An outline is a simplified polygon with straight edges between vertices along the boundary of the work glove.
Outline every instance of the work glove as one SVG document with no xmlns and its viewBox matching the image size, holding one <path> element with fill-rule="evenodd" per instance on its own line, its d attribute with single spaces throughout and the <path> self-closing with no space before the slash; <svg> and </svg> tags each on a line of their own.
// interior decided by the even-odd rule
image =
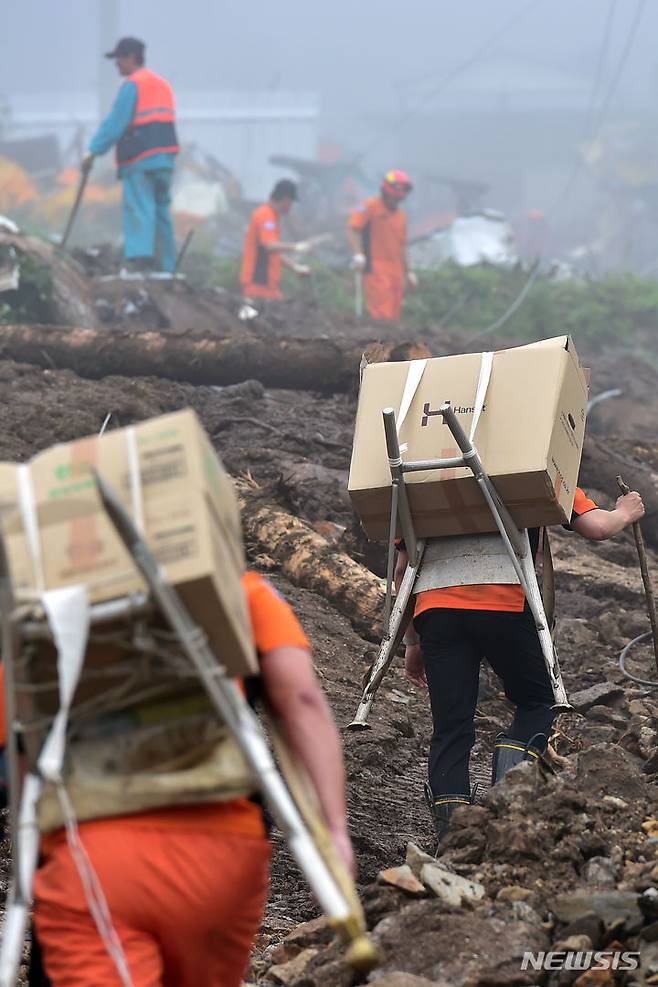
<svg viewBox="0 0 658 987">
<path fill-rule="evenodd" d="M 311 249 L 311 244 L 307 241 L 300 241 L 294 244 L 294 248 L 295 254 L 304 255 L 308 253 Z"/>
<path fill-rule="evenodd" d="M 307 277 L 311 275 L 311 270 L 309 266 L 304 264 L 295 263 L 293 266 L 293 269 L 296 274 L 303 277 Z"/>
<path fill-rule="evenodd" d="M 417 289 L 418 285 L 418 277 L 414 271 L 407 271 L 407 282 L 408 286 L 412 291 Z"/>
<path fill-rule="evenodd" d="M 364 272 L 366 265 L 366 259 L 365 255 L 361 253 L 353 254 L 351 265 L 353 270 L 357 272 Z"/>
<path fill-rule="evenodd" d="M 87 151 L 83 156 L 81 164 L 81 170 L 83 174 L 87 174 L 91 171 L 93 164 L 95 155 L 91 151 Z"/>
</svg>

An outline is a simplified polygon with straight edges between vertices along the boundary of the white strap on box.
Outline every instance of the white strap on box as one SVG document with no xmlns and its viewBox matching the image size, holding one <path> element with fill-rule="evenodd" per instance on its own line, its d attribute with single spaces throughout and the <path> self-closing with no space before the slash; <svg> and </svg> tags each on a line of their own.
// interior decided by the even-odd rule
<svg viewBox="0 0 658 987">
<path fill-rule="evenodd" d="M 19 507 L 28 549 L 34 568 L 36 590 L 41 593 L 45 588 L 45 581 L 37 512 L 33 486 L 29 464 L 21 464 L 18 468 L 17 488 Z"/>
<path fill-rule="evenodd" d="M 396 423 L 398 438 L 414 398 L 416 394 L 428 362 L 427 358 L 420 360 L 414 360 L 410 362 Z M 403 443 L 399 448 L 402 453 L 407 450 L 407 443 Z"/>
<path fill-rule="evenodd" d="M 144 520 L 143 495 L 136 435 L 136 430 L 134 426 L 126 428 L 126 438 L 132 511 L 133 519 L 140 535 L 144 535 Z"/>
<path fill-rule="evenodd" d="M 114 963 L 123 987 L 133 987 L 124 951 L 113 923 L 107 902 L 97 874 L 81 840 L 74 808 L 65 786 L 62 772 L 64 763 L 69 716 L 84 664 L 90 628 L 90 606 L 87 585 L 82 584 L 44 592 L 41 598 L 57 651 L 57 667 L 59 687 L 59 708 L 38 760 L 37 767 L 43 779 L 55 786 L 65 819 L 68 846 L 80 877 L 89 909 L 105 946 Z"/>
<path fill-rule="evenodd" d="M 469 437 L 469 441 L 473 443 L 474 438 L 484 405 L 492 371 L 494 353 L 490 350 L 481 354 L 480 370 L 475 399 L 474 408 Z"/>
</svg>

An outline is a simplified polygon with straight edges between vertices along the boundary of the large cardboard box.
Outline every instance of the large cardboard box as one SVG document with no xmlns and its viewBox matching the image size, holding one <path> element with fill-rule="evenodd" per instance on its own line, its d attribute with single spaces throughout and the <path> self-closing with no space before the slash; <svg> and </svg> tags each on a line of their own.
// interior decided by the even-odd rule
<svg viewBox="0 0 658 987">
<path fill-rule="evenodd" d="M 50 448 L 24 465 L 0 464 L 0 512 L 15 592 L 22 593 L 86 583 L 93 603 L 115 599 L 144 589 L 143 581 L 101 504 L 92 474 L 95 469 L 108 481 L 144 534 L 172 585 L 177 588 L 195 620 L 204 628 L 213 651 L 233 675 L 252 674 L 257 668 L 248 612 L 240 581 L 245 567 L 238 505 L 231 482 L 192 410 L 186 410 L 123 429 Z"/>
<path fill-rule="evenodd" d="M 583 445 L 587 402 L 587 382 L 571 337 L 563 336 L 496 352 L 483 410 L 473 440 L 485 467 L 519 527 L 564 523 L 570 518 Z M 411 362 L 368 365 L 362 375 L 348 490 L 366 533 L 372 538 L 388 537 L 391 495 L 391 482 L 381 412 L 391 406 L 398 414 Z M 429 359 L 399 434 L 406 461 L 453 457 L 460 454 L 447 427 L 435 412 L 444 402 L 450 401 L 467 435 L 470 430 L 481 364 L 481 354 L 467 354 Z M 416 532 L 425 537 L 493 531 L 496 525 L 474 478 L 467 468 L 406 474 L 406 480 Z"/>
</svg>

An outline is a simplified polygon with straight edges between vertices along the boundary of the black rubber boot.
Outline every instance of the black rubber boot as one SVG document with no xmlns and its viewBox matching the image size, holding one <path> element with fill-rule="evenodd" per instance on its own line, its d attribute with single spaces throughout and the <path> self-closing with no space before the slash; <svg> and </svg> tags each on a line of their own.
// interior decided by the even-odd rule
<svg viewBox="0 0 658 987">
<path fill-rule="evenodd" d="M 511 768 L 525 761 L 537 761 L 541 759 L 543 750 L 546 746 L 547 740 L 545 734 L 536 734 L 526 743 L 508 737 L 500 733 L 496 739 L 494 750 L 492 769 L 492 785 L 499 781 Z M 538 746 L 535 742 L 539 742 Z"/>
<path fill-rule="evenodd" d="M 438 796 L 434 796 L 428 783 L 426 783 L 424 788 L 426 801 L 434 823 L 438 846 L 447 832 L 449 821 L 455 809 L 462 805 L 472 805 L 472 797 L 462 794 L 445 794 Z"/>
</svg>

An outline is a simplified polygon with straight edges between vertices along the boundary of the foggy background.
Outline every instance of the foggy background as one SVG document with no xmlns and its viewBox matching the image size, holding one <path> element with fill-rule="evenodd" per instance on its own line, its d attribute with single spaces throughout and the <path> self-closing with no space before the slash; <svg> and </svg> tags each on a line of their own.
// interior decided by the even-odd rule
<svg viewBox="0 0 658 987">
<path fill-rule="evenodd" d="M 272 152 L 356 163 L 373 189 L 383 168 L 400 167 L 410 172 L 417 186 L 408 208 L 418 231 L 460 208 L 459 191 L 447 178 L 484 185 L 466 204 L 501 210 L 522 227 L 529 213 L 547 226 L 554 251 L 573 249 L 580 241 L 603 236 L 619 240 L 619 225 L 648 226 L 635 239 L 653 240 L 658 208 L 658 143 L 656 139 L 658 83 L 658 4 L 643 0 L 475 0 L 370 0 L 213 2 L 209 0 L 5 0 L 0 67 L 0 97 L 9 126 L 20 110 L 32 120 L 38 107 L 56 106 L 82 117 L 108 105 L 119 84 L 116 70 L 100 56 L 124 33 L 147 41 L 147 63 L 173 83 L 181 113 L 207 115 L 205 131 L 214 155 L 234 171 L 250 198 L 263 197 L 279 171 L 267 163 Z M 241 133 L 237 148 L 237 126 L 210 126 L 210 117 L 217 106 L 256 118 L 260 106 L 273 118 Z M 636 265 L 626 246 L 613 263 Z M 290 115 L 277 126 L 276 116 L 283 106 Z M 93 132 L 94 120 L 86 119 L 85 139 Z M 639 267 L 650 261 L 640 250 Z"/>
</svg>

